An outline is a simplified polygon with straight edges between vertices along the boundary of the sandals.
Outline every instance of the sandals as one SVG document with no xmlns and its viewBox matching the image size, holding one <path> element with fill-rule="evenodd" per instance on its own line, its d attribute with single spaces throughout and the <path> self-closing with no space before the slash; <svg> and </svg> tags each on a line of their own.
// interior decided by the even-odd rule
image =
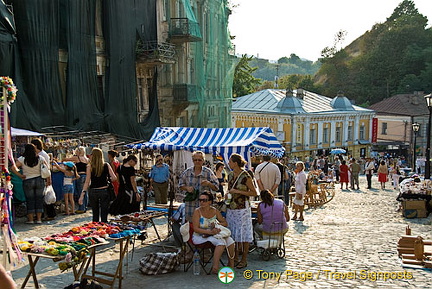
<svg viewBox="0 0 432 289">
<path fill-rule="evenodd" d="M 220 269 L 219 268 L 215 268 L 213 267 L 211 271 L 211 274 L 216 274 L 217 275 L 218 274 Z"/>
<path fill-rule="evenodd" d="M 247 267 L 247 262 L 240 261 L 236 266 L 237 269 L 241 269 Z"/>
<path fill-rule="evenodd" d="M 29 224 L 34 224 L 34 221 L 27 221 L 24 223 Z"/>
</svg>

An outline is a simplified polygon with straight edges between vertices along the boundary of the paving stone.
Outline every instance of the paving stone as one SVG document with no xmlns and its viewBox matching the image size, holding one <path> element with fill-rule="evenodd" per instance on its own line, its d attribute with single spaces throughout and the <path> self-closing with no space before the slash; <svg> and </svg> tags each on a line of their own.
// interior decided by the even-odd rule
<svg viewBox="0 0 432 289">
<path fill-rule="evenodd" d="M 413 235 L 419 235 L 432 240 L 431 230 L 432 216 L 422 219 L 403 219 L 401 212 L 395 212 L 400 205 L 396 200 L 397 192 L 391 189 L 381 190 L 366 190 L 365 176 L 361 176 L 360 191 L 341 190 L 338 184 L 334 199 L 320 208 L 306 210 L 304 222 L 290 222 L 289 229 L 285 239 L 286 255 L 284 259 L 273 258 L 269 261 L 263 261 L 257 250 L 249 254 L 247 270 L 264 270 L 270 272 L 295 271 L 299 273 L 310 272 L 314 274 L 328 270 L 328 276 L 323 275 L 318 279 L 301 282 L 292 278 L 283 278 L 279 281 L 258 279 L 256 275 L 249 281 L 242 276 L 245 269 L 236 270 L 236 279 L 229 285 L 222 284 L 214 275 L 193 276 L 192 271 L 183 272 L 183 266 L 175 272 L 163 275 L 151 276 L 142 275 L 139 271 L 139 261 L 146 253 L 163 250 L 160 246 L 155 246 L 150 244 L 169 244 L 169 242 L 159 242 L 152 228 L 148 228 L 149 238 L 142 246 L 140 241 L 135 244 L 133 259 L 131 252 L 123 269 L 125 274 L 122 288 L 186 288 L 190 289 L 201 288 L 250 288 L 254 289 L 265 288 L 432 288 L 432 274 L 430 270 L 405 269 L 401 265 L 396 249 L 398 239 L 404 234 L 406 225 L 410 225 Z M 24 219 L 17 219 L 15 228 L 21 238 L 36 236 L 44 236 L 63 231 L 91 220 L 90 212 L 81 215 L 69 216 L 59 216 L 58 219 L 41 225 L 26 225 Z M 73 282 L 73 274 L 69 271 L 61 273 L 56 264 L 49 260 L 41 259 L 36 268 L 41 288 L 60 289 Z M 97 255 L 97 269 L 112 273 L 117 263 L 118 247 L 110 245 L 100 249 Z M 373 280 L 367 275 L 379 272 L 404 272 L 410 272 L 414 278 L 407 280 Z M 12 269 L 12 274 L 18 285 L 21 285 L 28 271 L 28 264 L 24 263 Z M 330 278 L 330 273 L 344 273 L 356 271 L 356 278 L 337 280 Z M 166 218 L 158 218 L 156 222 L 159 233 L 165 238 L 167 230 Z M 31 279 L 25 288 L 33 288 L 33 283 Z M 373 187 L 379 187 L 375 176 Z"/>
</svg>

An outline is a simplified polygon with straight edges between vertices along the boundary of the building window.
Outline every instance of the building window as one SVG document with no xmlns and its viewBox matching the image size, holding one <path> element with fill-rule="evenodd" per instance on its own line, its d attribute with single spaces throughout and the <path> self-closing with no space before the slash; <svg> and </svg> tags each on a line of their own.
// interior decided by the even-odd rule
<svg viewBox="0 0 432 289">
<path fill-rule="evenodd" d="M 310 144 L 316 144 L 316 131 L 315 129 L 311 129 L 310 132 Z"/>
<path fill-rule="evenodd" d="M 341 127 L 336 127 L 335 134 L 336 142 L 341 142 Z"/>
<path fill-rule="evenodd" d="M 365 140 L 365 126 L 363 125 L 360 126 L 359 135 L 359 139 L 361 140 Z"/>
<path fill-rule="evenodd" d="M 380 132 L 384 135 L 387 135 L 387 123 L 383 122 L 382 125 L 382 132 Z"/>
<path fill-rule="evenodd" d="M 353 129 L 352 125 L 349 125 L 348 128 L 348 141 L 352 141 L 353 139 Z"/>
<path fill-rule="evenodd" d="M 302 126 L 300 125 L 297 126 L 296 135 L 296 141 L 295 145 L 301 145 L 302 143 Z"/>
<path fill-rule="evenodd" d="M 323 131 L 323 143 L 329 143 L 329 130 L 328 128 L 324 128 Z"/>
</svg>

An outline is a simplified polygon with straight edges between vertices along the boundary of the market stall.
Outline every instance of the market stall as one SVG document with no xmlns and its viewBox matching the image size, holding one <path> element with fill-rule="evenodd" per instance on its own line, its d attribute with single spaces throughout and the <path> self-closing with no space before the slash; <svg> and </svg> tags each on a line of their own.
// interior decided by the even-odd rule
<svg viewBox="0 0 432 289">
<path fill-rule="evenodd" d="M 128 247 L 134 236 L 141 233 L 141 229 L 130 225 L 115 224 L 95 222 L 91 222 L 71 229 L 63 233 L 59 233 L 44 237 L 34 237 L 23 240 L 19 242 L 19 247 L 26 255 L 29 261 L 29 270 L 21 288 L 25 288 L 28 281 L 32 276 L 35 288 L 39 288 L 36 269 L 36 265 L 41 258 L 51 259 L 55 262 L 59 262 L 58 266 L 62 272 L 68 269 L 72 269 L 75 281 L 84 278 L 90 278 L 104 284 L 112 286 L 118 280 L 118 288 L 122 288 L 123 271 L 124 261 L 125 257 L 129 251 Z M 117 260 L 117 264 L 113 272 L 98 271 L 96 261 L 98 252 L 97 248 L 110 244 L 119 244 L 119 254 Z"/>
<path fill-rule="evenodd" d="M 279 158 L 284 155 L 285 150 L 275 136 L 271 128 L 267 127 L 235 128 L 199 128 L 177 127 L 157 127 L 149 142 L 137 143 L 128 147 L 139 150 L 144 149 L 148 149 L 164 151 L 187 151 L 191 152 L 199 150 L 207 154 L 217 154 L 221 156 L 226 164 L 229 158 L 232 153 L 237 153 L 243 156 L 250 165 L 251 155 L 269 155 Z"/>
<path fill-rule="evenodd" d="M 422 179 L 416 175 L 413 176 L 404 180 L 400 183 L 400 192 L 397 198 L 397 200 L 401 202 L 404 217 L 409 218 L 426 218 L 432 210 L 431 202 L 432 198 L 432 183 L 430 180 L 426 180 Z"/>
<path fill-rule="evenodd" d="M 219 157 L 227 166 L 229 158 L 233 153 L 237 153 L 243 156 L 251 168 L 251 157 L 257 155 L 270 155 L 274 157 L 279 158 L 284 155 L 285 150 L 279 142 L 270 127 L 231 128 L 199 128 L 177 127 L 157 127 L 151 138 L 148 142 L 139 143 L 128 145 L 128 148 L 140 151 L 143 150 L 150 151 L 157 150 L 163 152 L 173 152 L 173 162 L 171 168 L 175 176 L 179 176 L 188 167 L 192 166 L 192 162 L 191 153 L 198 150 L 211 155 Z M 174 188 L 177 188 L 177 184 L 173 183 Z M 174 177 L 175 182 L 178 179 Z"/>
</svg>

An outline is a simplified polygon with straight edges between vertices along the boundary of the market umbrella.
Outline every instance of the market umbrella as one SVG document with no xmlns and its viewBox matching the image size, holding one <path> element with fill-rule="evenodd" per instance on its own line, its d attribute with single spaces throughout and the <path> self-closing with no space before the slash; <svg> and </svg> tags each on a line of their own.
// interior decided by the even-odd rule
<svg viewBox="0 0 432 289">
<path fill-rule="evenodd" d="M 336 149 L 332 149 L 330 152 L 330 154 L 345 154 L 346 152 L 346 150 L 339 148 L 334 148 Z"/>
</svg>

